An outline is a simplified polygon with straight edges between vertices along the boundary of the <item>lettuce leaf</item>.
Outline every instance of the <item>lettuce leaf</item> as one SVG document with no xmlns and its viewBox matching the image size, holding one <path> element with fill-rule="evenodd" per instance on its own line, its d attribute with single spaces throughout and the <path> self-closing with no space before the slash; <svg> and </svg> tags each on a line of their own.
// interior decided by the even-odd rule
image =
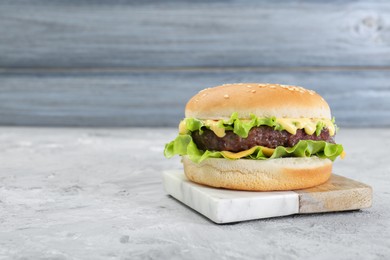
<svg viewBox="0 0 390 260">
<path fill-rule="evenodd" d="M 334 144 L 323 141 L 301 140 L 294 146 L 286 148 L 286 147 L 279 146 L 273 150 L 272 156 L 271 154 L 262 152 L 267 149 L 261 146 L 257 146 L 251 154 L 241 158 L 258 160 L 279 158 L 286 157 L 305 157 L 316 156 L 320 158 L 327 158 L 333 161 L 343 152 L 343 146 L 339 144 Z M 217 151 L 205 151 L 199 150 L 190 135 L 179 135 L 176 139 L 165 146 L 164 154 L 168 159 L 176 155 L 187 155 L 194 163 L 199 163 L 208 158 L 221 158 L 232 159 L 223 152 Z"/>
<path fill-rule="evenodd" d="M 272 127 L 276 130 L 280 131 L 285 130 L 282 125 L 278 124 L 275 117 L 263 118 L 256 117 L 254 114 L 250 114 L 251 120 L 243 120 L 238 118 L 238 112 L 234 112 L 228 120 L 219 120 L 217 124 L 218 128 L 222 128 L 226 131 L 232 130 L 236 134 L 243 138 L 247 138 L 250 130 L 254 127 L 263 126 L 267 126 Z M 204 121 L 198 119 L 192 118 L 183 119 L 187 132 L 191 132 L 198 131 L 202 134 L 202 127 L 209 128 Z M 317 136 L 321 133 L 322 129 L 327 126 L 322 122 L 318 122 L 316 126 L 316 130 L 315 132 Z M 332 122 L 334 123 L 334 118 Z"/>
</svg>

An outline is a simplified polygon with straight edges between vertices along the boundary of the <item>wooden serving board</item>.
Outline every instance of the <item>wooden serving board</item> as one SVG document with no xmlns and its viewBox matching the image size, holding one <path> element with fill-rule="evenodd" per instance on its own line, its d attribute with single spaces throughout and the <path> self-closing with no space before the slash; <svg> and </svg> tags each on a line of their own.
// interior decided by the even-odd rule
<svg viewBox="0 0 390 260">
<path fill-rule="evenodd" d="M 173 170 L 164 172 L 163 179 L 165 189 L 167 193 L 210 219 L 216 223 L 226 223 L 257 219 L 297 214 L 310 213 L 342 211 L 361 209 L 370 207 L 372 203 L 372 188 L 367 185 L 348 178 L 333 174 L 328 182 L 319 186 L 307 189 L 292 191 L 264 192 L 238 191 L 214 188 L 194 183 L 189 181 L 181 170 Z"/>
</svg>

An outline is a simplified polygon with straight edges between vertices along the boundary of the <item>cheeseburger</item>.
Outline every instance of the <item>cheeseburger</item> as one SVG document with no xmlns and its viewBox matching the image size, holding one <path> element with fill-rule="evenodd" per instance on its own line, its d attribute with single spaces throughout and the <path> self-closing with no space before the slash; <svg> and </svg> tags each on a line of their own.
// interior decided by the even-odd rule
<svg viewBox="0 0 390 260">
<path fill-rule="evenodd" d="M 275 84 L 240 83 L 238 84 L 227 84 L 202 90 L 188 101 L 185 110 L 185 118 L 179 123 L 179 134 L 176 139 L 166 145 L 164 152 L 165 156 L 169 158 L 175 155 L 181 155 L 185 174 L 190 181 L 210 186 L 229 189 L 262 191 L 303 189 L 321 184 L 328 180 L 332 171 L 332 162 L 339 156 L 344 154 L 342 145 L 335 143 L 336 126 L 327 102 L 319 95 L 313 91 L 300 87 Z"/>
</svg>

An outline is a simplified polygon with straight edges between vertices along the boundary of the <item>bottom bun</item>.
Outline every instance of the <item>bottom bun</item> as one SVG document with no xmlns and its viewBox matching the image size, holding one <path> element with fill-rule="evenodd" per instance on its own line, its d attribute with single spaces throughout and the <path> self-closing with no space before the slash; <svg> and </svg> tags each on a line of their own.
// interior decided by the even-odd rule
<svg viewBox="0 0 390 260">
<path fill-rule="evenodd" d="M 321 159 L 317 157 L 299 158 L 284 158 L 261 160 L 240 159 L 236 160 L 219 159 L 215 158 L 207 159 L 198 164 L 191 161 L 187 156 L 183 156 L 182 160 L 183 162 L 185 174 L 190 181 L 214 187 L 238 190 L 267 191 L 286 190 L 293 190 L 307 188 L 322 184 L 328 180 L 332 171 L 332 161 L 328 159 Z"/>
</svg>

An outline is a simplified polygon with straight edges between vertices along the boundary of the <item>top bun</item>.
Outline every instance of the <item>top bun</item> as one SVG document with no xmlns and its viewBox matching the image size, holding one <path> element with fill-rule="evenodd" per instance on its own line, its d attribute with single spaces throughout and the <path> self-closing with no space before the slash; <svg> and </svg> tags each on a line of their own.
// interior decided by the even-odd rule
<svg viewBox="0 0 390 260">
<path fill-rule="evenodd" d="M 234 112 L 238 113 L 239 118 L 244 119 L 249 119 L 251 114 L 261 117 L 292 118 L 324 118 L 331 119 L 331 114 L 329 106 L 323 98 L 312 90 L 308 90 L 301 87 L 275 84 L 255 83 L 238 83 L 236 84 L 227 84 L 203 90 L 190 99 L 186 106 L 185 112 L 185 116 L 193 118 L 217 120 L 222 119 L 228 119 Z"/>
</svg>

